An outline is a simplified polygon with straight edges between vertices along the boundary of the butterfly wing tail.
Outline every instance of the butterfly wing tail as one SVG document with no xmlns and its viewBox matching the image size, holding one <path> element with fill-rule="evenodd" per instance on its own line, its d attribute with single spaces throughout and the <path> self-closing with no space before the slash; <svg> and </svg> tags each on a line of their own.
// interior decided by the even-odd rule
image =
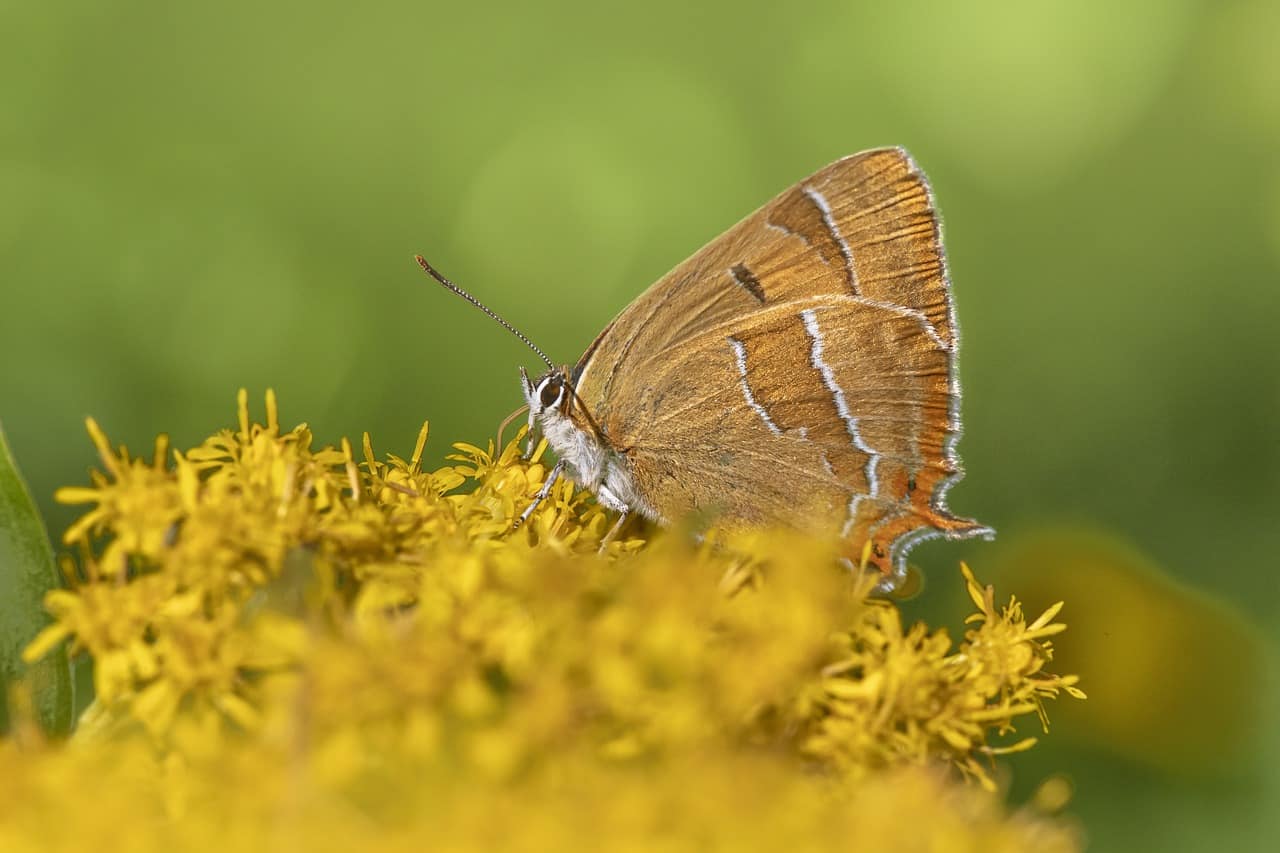
<svg viewBox="0 0 1280 853">
<path fill-rule="evenodd" d="M 894 585 L 908 574 L 907 560 L 911 549 L 921 542 L 938 538 L 957 540 L 974 538 L 993 539 L 995 534 L 994 529 L 975 520 L 955 516 L 946 511 L 928 507 L 908 506 L 895 511 L 890 510 L 867 525 L 859 525 L 847 539 L 855 562 L 860 559 L 866 542 L 870 542 L 868 565 L 884 574 L 889 585 Z"/>
</svg>

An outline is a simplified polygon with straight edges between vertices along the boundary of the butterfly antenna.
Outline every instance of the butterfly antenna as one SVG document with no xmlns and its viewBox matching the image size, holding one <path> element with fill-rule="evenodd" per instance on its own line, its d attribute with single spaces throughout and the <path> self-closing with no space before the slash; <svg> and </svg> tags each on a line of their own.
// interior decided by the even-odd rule
<svg viewBox="0 0 1280 853">
<path fill-rule="evenodd" d="M 482 311 L 524 343 L 539 356 L 550 369 L 555 370 L 556 366 L 529 338 L 470 294 L 453 283 L 437 271 L 420 255 L 415 255 L 415 259 L 425 272 L 443 286 L 454 293 L 463 298 Z"/>
</svg>

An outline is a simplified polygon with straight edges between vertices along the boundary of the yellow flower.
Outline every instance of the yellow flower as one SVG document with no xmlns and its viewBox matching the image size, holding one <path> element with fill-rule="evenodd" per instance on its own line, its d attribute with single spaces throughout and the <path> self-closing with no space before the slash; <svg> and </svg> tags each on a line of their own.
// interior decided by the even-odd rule
<svg viewBox="0 0 1280 853">
<path fill-rule="evenodd" d="M 806 752 L 849 768 L 869 768 L 903 761 L 923 762 L 945 757 L 991 790 L 995 786 L 980 761 L 983 757 L 1030 748 L 1036 740 L 1030 737 L 1007 745 L 989 745 L 988 735 L 1013 732 L 1015 718 L 1035 712 L 1048 730 L 1042 700 L 1064 691 L 1083 699 L 1074 676 L 1054 676 L 1041 671 L 1053 654 L 1048 638 L 1067 627 L 1051 621 L 1061 607 L 1060 602 L 1028 626 L 1016 599 L 998 612 L 993 603 L 993 589 L 981 587 L 967 565 L 962 567 L 969 594 L 980 610 L 965 621 L 977 624 L 954 652 L 945 630 L 930 631 L 922 624 L 904 630 L 898 610 L 887 602 L 876 602 L 864 609 L 862 621 L 842 637 L 843 659 L 826 667 L 820 689 L 801 705 L 801 717 L 811 730 L 803 746 Z"/>
<path fill-rule="evenodd" d="M 307 427 L 281 430 L 274 396 L 268 393 L 266 424 L 252 424 L 242 391 L 238 425 L 169 460 L 165 441 L 147 464 L 112 449 L 99 427 L 89 424 L 106 469 L 89 489 L 62 490 L 60 499 L 95 504 L 65 538 L 85 555 L 71 588 L 47 597 L 55 622 L 27 650 L 33 659 L 65 639 L 94 658 L 97 700 L 76 739 L 89 758 L 46 754 L 73 791 L 96 756 L 121 755 L 121 767 L 154 755 L 155 799 L 115 805 L 141 823 L 153 807 L 183 821 L 153 845 L 230 822 L 250 833 L 283 823 L 320 849 L 369 846 L 368 827 L 350 809 L 403 821 L 407 838 L 427 838 L 434 822 L 481 845 L 493 827 L 521 828 L 528 849 L 558 849 L 568 842 L 553 818 L 610 833 L 619 847 L 651 847 L 664 809 L 676 808 L 686 829 L 711 820 L 729 833 L 739 797 L 761 808 L 739 838 L 747 848 L 849 837 L 878 850 L 933 836 L 867 815 L 933 810 L 961 849 L 1027 849 L 1028 832 L 1075 850 L 1071 828 L 1036 815 L 1007 813 L 991 790 L 965 789 L 939 769 L 949 765 L 992 788 L 986 766 L 997 754 L 1030 746 L 1033 739 L 1006 742 L 1019 718 L 1044 716 L 1043 701 L 1064 690 L 1078 696 L 1074 677 L 1048 674 L 1057 606 L 1028 625 L 1016 600 L 1000 610 L 966 567 L 963 571 L 978 611 L 960 644 L 922 625 L 904 626 L 895 605 L 870 597 L 875 578 L 838 569 L 831 546 L 782 531 L 709 538 L 699 544 L 679 532 L 652 537 L 636 522 L 597 556 L 609 519 L 589 495 L 563 482 L 518 532 L 511 528 L 547 476 L 540 446 L 525 460 L 517 439 L 500 448 L 458 444 L 444 467 L 424 471 L 425 424 L 409 457 L 378 458 L 367 434 L 359 447 L 314 448 Z M 0 841 L 22 839 L 23 820 L 0 810 Z M 19 787 L 9 798 L 39 814 L 42 793 Z M 786 803 L 775 818 L 763 804 Z M 680 791 L 697 788 L 694 806 Z"/>
</svg>

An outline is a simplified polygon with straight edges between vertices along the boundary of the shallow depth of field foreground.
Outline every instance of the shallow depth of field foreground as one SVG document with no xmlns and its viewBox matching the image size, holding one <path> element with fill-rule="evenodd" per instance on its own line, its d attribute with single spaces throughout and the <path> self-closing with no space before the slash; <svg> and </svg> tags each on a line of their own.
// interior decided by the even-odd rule
<svg viewBox="0 0 1280 853">
<path fill-rule="evenodd" d="M 53 620 L 23 653 L 28 662 L 48 661 L 61 647 L 93 658 L 96 697 L 66 741 L 41 732 L 48 702 L 37 680 L 11 691 L 12 727 L 0 746 L 0 849 L 9 851 L 217 849 L 221 850 L 598 849 L 1076 850 L 1084 836 L 1062 809 L 1064 783 L 1050 776 L 1030 803 L 1010 804 L 1003 793 L 1010 766 L 1046 732 L 1051 700 L 1084 695 L 1051 662 L 1059 607 L 1028 615 L 961 566 L 971 601 L 956 601 L 956 624 L 968 613 L 963 636 L 903 621 L 894 602 L 869 595 L 875 579 L 840 570 L 824 546 L 779 533 L 707 541 L 630 527 L 598 557 L 598 541 L 611 520 L 589 497 L 564 483 L 520 532 L 509 528 L 545 475 L 539 454 L 525 462 L 515 441 L 495 449 L 458 444 L 445 468 L 421 470 L 425 426 L 415 446 L 315 447 L 307 427 L 282 428 L 273 394 L 257 424 L 242 392 L 237 425 L 188 450 L 173 451 L 163 437 L 144 455 L 114 447 L 95 422 L 88 426 L 102 465 L 89 486 L 62 489 L 58 500 L 88 507 L 65 535 L 67 588 L 45 596 Z"/>
</svg>

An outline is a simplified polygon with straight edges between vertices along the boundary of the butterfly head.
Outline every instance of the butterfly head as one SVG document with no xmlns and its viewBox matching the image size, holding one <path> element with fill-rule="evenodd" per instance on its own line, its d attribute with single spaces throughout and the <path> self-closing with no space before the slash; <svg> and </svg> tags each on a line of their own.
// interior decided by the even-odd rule
<svg viewBox="0 0 1280 853">
<path fill-rule="evenodd" d="M 586 477 L 587 481 L 594 482 L 599 470 L 605 447 L 602 435 L 576 393 L 567 367 L 550 369 L 533 381 L 521 368 L 523 392 L 529 407 L 529 432 L 531 443 L 536 430 L 540 430 L 548 443 L 570 467 L 570 477 Z"/>
<path fill-rule="evenodd" d="M 531 380 L 526 372 L 522 369 L 521 374 L 524 395 L 529 406 L 531 419 L 539 419 L 551 416 L 567 416 L 573 396 L 567 371 L 563 367 L 546 371 L 535 380 Z"/>
</svg>

